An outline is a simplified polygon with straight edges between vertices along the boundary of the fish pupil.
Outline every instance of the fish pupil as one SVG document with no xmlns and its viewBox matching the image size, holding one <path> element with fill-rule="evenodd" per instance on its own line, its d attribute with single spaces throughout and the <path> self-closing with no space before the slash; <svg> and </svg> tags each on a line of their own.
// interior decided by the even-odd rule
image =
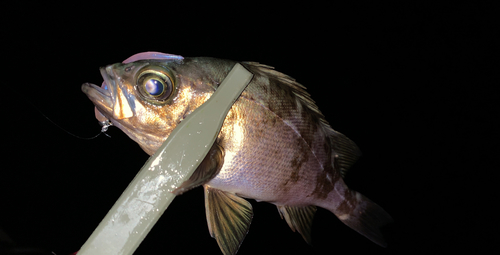
<svg viewBox="0 0 500 255">
<path fill-rule="evenodd" d="M 153 96 L 158 96 L 162 94 L 164 90 L 164 86 L 162 82 L 156 79 L 150 79 L 144 84 L 146 92 Z"/>
</svg>

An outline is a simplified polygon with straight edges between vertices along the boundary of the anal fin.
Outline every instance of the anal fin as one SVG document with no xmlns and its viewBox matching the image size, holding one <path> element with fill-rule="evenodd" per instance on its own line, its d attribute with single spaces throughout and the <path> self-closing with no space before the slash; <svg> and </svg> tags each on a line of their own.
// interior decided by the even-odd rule
<svg viewBox="0 0 500 255">
<path fill-rule="evenodd" d="M 316 206 L 297 207 L 289 206 L 277 206 L 279 212 L 282 219 L 284 218 L 293 232 L 298 231 L 302 236 L 307 243 L 311 245 L 311 229 L 314 216 L 317 209 Z"/>
<path fill-rule="evenodd" d="M 219 246 L 224 255 L 232 255 L 236 253 L 247 233 L 253 216 L 252 206 L 248 201 L 234 194 L 212 188 L 206 185 L 204 186 L 205 194 L 205 202 L 206 214 L 209 231 L 212 237 L 216 239 Z"/>
</svg>

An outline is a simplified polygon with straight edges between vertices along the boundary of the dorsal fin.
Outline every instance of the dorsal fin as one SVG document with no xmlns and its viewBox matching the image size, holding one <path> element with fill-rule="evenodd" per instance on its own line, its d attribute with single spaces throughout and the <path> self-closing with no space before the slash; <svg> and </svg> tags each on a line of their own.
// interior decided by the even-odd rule
<svg viewBox="0 0 500 255">
<path fill-rule="evenodd" d="M 282 84 L 288 87 L 295 96 L 297 96 L 304 106 L 311 110 L 313 115 L 316 115 L 321 122 L 325 127 L 331 128 L 328 123 L 324 118 L 324 116 L 316 105 L 314 101 L 308 92 L 306 92 L 306 87 L 301 84 L 297 82 L 291 77 L 287 75 L 277 71 L 273 67 L 255 62 L 244 62 L 244 64 L 250 65 L 253 73 L 254 70 L 262 73 L 268 77 L 278 80 Z"/>
<path fill-rule="evenodd" d="M 355 143 L 344 135 L 336 131 L 332 130 L 330 137 L 331 142 L 334 153 L 332 153 L 332 162 L 334 162 L 334 165 L 339 167 L 340 172 L 342 177 L 346 177 L 345 176 L 349 168 L 354 164 L 361 154 L 361 152 Z"/>
<path fill-rule="evenodd" d="M 286 74 L 276 71 L 273 67 L 255 62 L 244 62 L 248 65 L 271 78 L 278 80 L 282 84 L 290 88 L 292 93 L 296 96 L 303 105 L 310 110 L 311 115 L 319 119 L 321 127 L 322 127 L 326 135 L 330 137 L 330 141 L 333 149 L 332 156 L 332 162 L 334 166 L 338 167 L 343 178 L 347 171 L 355 162 L 361 154 L 361 152 L 355 143 L 344 135 L 334 130 L 325 119 L 324 116 L 316 105 L 310 94 L 306 92 L 305 87 Z"/>
</svg>

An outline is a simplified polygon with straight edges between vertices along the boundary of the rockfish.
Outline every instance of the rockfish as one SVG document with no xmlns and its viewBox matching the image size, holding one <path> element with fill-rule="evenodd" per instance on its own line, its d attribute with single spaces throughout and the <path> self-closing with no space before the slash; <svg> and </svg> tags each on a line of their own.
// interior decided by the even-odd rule
<svg viewBox="0 0 500 255">
<path fill-rule="evenodd" d="M 271 67 L 254 62 L 240 62 L 244 67 L 255 76 L 229 111 L 214 145 L 189 180 L 173 193 L 178 194 L 200 185 L 204 186 L 206 213 L 210 233 L 217 241 L 224 254 L 235 254 L 248 231 L 253 214 L 252 206 L 245 198 L 268 202 L 276 205 L 280 214 L 286 221 L 293 231 L 298 231 L 309 244 L 312 220 L 318 206 L 334 213 L 340 221 L 377 244 L 386 247 L 380 228 L 392 221 L 391 217 L 379 206 L 361 194 L 348 188 L 342 178 L 361 152 L 352 140 L 332 129 L 303 86 L 290 77 L 275 70 Z M 123 62 L 100 68 L 104 81 L 101 87 L 88 83 L 82 84 L 82 89 L 94 104 L 98 120 L 109 122 L 123 131 L 151 156 L 167 138 L 172 131 L 185 117 L 210 98 L 236 62 L 228 60 L 204 57 L 187 58 L 169 54 L 149 52 L 137 54 Z"/>
</svg>

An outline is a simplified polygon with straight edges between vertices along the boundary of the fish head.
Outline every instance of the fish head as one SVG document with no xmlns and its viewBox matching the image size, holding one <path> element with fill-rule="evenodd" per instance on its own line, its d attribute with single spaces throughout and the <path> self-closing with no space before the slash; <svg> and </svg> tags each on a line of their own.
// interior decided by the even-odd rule
<svg viewBox="0 0 500 255">
<path fill-rule="evenodd" d="M 196 72 L 183 71 L 181 60 L 171 60 L 143 59 L 132 62 L 113 64 L 99 69 L 104 80 L 103 84 L 99 86 L 89 83 L 82 84 L 82 90 L 96 106 L 96 117 L 100 122 L 109 121 L 124 132 L 133 140 L 137 142 L 145 152 L 151 155 L 155 152 L 184 117 L 206 101 L 215 90 L 211 82 L 202 82 L 202 78 L 196 76 Z"/>
</svg>

